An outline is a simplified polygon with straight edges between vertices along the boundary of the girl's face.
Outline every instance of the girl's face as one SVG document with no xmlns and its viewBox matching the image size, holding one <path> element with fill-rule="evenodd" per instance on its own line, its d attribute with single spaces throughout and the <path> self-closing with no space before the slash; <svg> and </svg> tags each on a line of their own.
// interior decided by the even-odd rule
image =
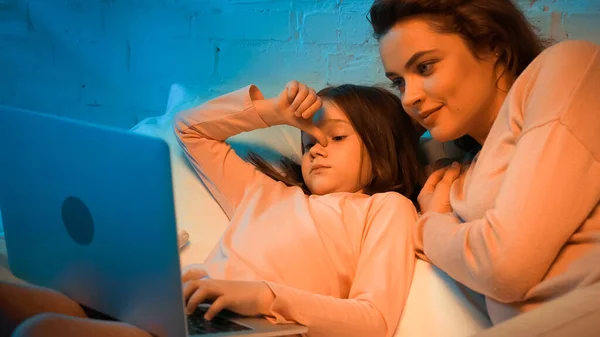
<svg viewBox="0 0 600 337">
<path fill-rule="evenodd" d="M 314 122 L 322 131 L 328 139 L 328 145 L 324 147 L 317 142 L 314 137 L 306 133 L 302 133 L 303 156 L 301 165 L 303 178 L 308 188 L 312 194 L 320 195 L 337 192 L 360 192 L 372 179 L 371 160 L 359 136 L 355 131 L 346 114 L 335 105 L 328 100 L 324 100 L 322 109 L 315 114 Z"/>
<path fill-rule="evenodd" d="M 393 82 L 400 92 L 403 107 L 410 116 L 429 131 L 434 139 L 442 142 L 456 139 L 468 134 L 483 144 L 505 98 L 505 91 L 499 89 L 507 90 L 505 83 L 498 80 L 504 68 L 495 65 L 497 58 L 493 50 L 480 53 L 479 58 L 475 57 L 464 40 L 458 34 L 444 34 L 435 32 L 424 19 L 409 19 L 398 23 L 380 39 L 380 52 L 387 77 Z"/>
</svg>

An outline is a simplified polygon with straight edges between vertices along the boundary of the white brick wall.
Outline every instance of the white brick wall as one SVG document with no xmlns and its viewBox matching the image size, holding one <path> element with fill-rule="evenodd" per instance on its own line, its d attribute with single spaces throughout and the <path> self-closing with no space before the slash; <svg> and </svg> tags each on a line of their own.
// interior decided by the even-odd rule
<svg viewBox="0 0 600 337">
<path fill-rule="evenodd" d="M 365 17 L 372 0 L 83 0 L 0 0 L 0 104 L 11 105 L 127 128 L 146 116 L 163 114 L 169 87 L 174 82 L 189 84 L 201 89 L 206 99 L 254 82 L 268 94 L 275 94 L 288 79 L 299 79 L 319 89 L 329 83 L 337 84 L 345 82 L 372 83 L 385 81 L 378 57 L 376 41 L 372 38 L 369 24 Z M 544 33 L 558 40 L 580 38 L 600 42 L 600 0 L 517 0 L 527 15 Z"/>
</svg>

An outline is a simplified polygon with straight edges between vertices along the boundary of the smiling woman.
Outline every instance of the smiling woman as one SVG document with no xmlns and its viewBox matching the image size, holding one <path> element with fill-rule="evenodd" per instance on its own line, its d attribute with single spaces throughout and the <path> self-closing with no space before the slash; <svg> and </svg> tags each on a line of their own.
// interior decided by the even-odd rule
<svg viewBox="0 0 600 337">
<path fill-rule="evenodd" d="M 415 245 L 420 256 L 430 261 L 460 282 L 485 295 L 489 314 L 495 324 L 540 306 L 553 299 L 600 281 L 596 260 L 600 254 L 600 144 L 597 133 L 600 128 L 600 46 L 585 41 L 566 41 L 543 50 L 544 45 L 512 0 L 461 0 L 439 1 L 413 0 L 376 0 L 370 11 L 370 19 L 380 43 L 380 54 L 387 76 L 399 90 L 404 110 L 416 121 L 429 130 L 433 138 L 440 141 L 456 140 L 467 135 L 475 139 L 482 147 L 471 164 L 462 171 L 456 166 L 434 172 L 428 180 L 418 198 L 423 214 L 416 225 Z M 550 320 L 564 322 L 564 317 L 575 320 L 581 317 L 567 315 L 574 311 L 564 310 Z M 600 307 L 591 308 L 599 315 Z"/>
<path fill-rule="evenodd" d="M 473 54 L 461 36 L 454 34 L 431 34 L 431 25 L 420 19 L 411 19 L 400 22 L 390 29 L 380 40 L 380 51 L 387 75 L 401 93 L 403 107 L 411 117 L 428 129 L 433 137 L 439 141 L 454 140 L 466 134 L 470 135 L 482 144 L 495 117 L 495 113 L 503 103 L 513 78 L 502 63 L 498 65 L 499 51 L 491 50 L 478 54 Z M 407 45 L 411 48 L 402 48 Z"/>
</svg>

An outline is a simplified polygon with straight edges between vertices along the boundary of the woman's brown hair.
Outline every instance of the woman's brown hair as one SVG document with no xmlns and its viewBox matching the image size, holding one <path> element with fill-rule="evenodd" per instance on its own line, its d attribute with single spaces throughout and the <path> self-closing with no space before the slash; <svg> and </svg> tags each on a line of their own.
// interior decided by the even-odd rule
<svg viewBox="0 0 600 337">
<path fill-rule="evenodd" d="M 525 68 L 552 42 L 541 38 L 515 3 L 510 0 L 376 0 L 371 7 L 367 18 L 370 22 L 374 30 L 374 36 L 378 40 L 390 30 L 398 22 L 417 17 L 425 18 L 434 30 L 440 33 L 458 34 L 466 43 L 476 58 L 482 52 L 498 52 L 498 63 L 505 65 L 508 72 L 515 78 L 521 74 Z M 467 136 L 457 140 L 457 145 L 475 145 L 476 141 Z"/>
<path fill-rule="evenodd" d="M 372 163 L 373 179 L 364 187 L 364 192 L 370 195 L 383 192 L 396 191 L 416 202 L 416 198 L 424 178 L 423 168 L 419 160 L 419 137 L 410 118 L 403 110 L 400 99 L 385 88 L 345 84 L 338 86 L 325 88 L 317 93 L 323 100 L 327 100 L 334 104 L 345 113 L 363 143 Z M 277 169 L 255 153 L 250 152 L 247 159 L 266 175 L 289 186 L 300 186 L 306 194 L 311 194 L 302 177 L 301 166 L 289 158 L 282 158 L 281 163 L 281 169 Z"/>
</svg>

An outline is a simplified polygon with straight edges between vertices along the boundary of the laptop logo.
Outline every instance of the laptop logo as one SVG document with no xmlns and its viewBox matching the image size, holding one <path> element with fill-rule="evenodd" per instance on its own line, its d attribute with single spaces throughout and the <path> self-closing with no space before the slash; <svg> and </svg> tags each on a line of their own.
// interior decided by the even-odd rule
<svg viewBox="0 0 600 337">
<path fill-rule="evenodd" d="M 62 211 L 61 209 L 63 223 L 70 237 L 77 243 L 84 246 L 88 245 L 92 242 L 94 235 L 94 225 L 91 213 L 83 201 L 76 197 L 72 196 L 65 199 L 62 205 Z"/>
</svg>

